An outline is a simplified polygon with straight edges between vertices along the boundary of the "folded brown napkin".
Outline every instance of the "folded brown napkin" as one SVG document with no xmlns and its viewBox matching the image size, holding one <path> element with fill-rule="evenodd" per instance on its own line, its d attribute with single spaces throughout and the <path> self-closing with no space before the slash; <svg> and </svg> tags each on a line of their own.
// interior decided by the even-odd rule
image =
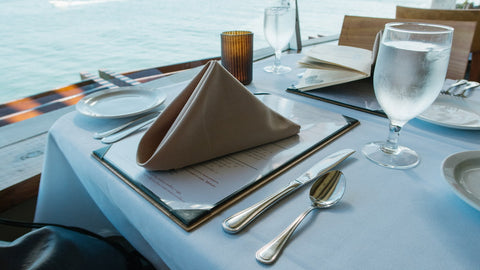
<svg viewBox="0 0 480 270">
<path fill-rule="evenodd" d="M 252 94 L 221 65 L 216 61 L 210 61 L 177 97 L 170 104 L 142 137 L 137 150 L 137 163 L 149 170 L 166 170 L 180 168 L 235 152 L 278 140 L 291 136 L 299 132 L 300 126 L 285 118 L 269 108 L 260 101 Z"/>
</svg>

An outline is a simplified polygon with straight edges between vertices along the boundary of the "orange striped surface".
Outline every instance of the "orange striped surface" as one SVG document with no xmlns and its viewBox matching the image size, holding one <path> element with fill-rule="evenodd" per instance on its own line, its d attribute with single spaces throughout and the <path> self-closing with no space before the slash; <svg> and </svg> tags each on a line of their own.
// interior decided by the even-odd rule
<svg viewBox="0 0 480 270">
<path fill-rule="evenodd" d="M 75 105 L 79 100 L 85 96 L 85 94 L 93 91 L 107 88 L 108 87 L 103 87 L 98 83 L 93 80 L 87 80 L 81 82 L 29 97 L 23 98 L 2 104 L 0 104 L 0 127 L 3 126 L 35 117 L 44 113 L 68 106 Z"/>
<path fill-rule="evenodd" d="M 0 104 L 0 127 L 17 122 L 32 118 L 47 112 L 69 106 L 74 105 L 82 98 L 86 95 L 102 89 L 107 89 L 112 87 L 125 85 L 124 77 L 142 83 L 168 76 L 178 71 L 196 67 L 204 64 L 211 60 L 220 60 L 219 56 L 212 58 L 204 59 L 160 67 L 150 68 L 119 74 L 122 78 L 116 78 L 105 80 L 98 78 L 89 79 L 70 85 L 43 93 L 20 99 L 3 104 Z M 122 85 L 112 85 L 116 81 L 122 82 Z"/>
</svg>

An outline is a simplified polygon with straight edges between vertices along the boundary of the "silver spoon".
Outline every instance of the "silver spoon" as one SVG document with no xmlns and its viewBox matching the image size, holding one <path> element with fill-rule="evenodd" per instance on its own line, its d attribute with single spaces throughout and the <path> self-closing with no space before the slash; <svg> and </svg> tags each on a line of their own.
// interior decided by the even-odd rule
<svg viewBox="0 0 480 270">
<path fill-rule="evenodd" d="M 341 200 L 345 191 L 346 181 L 341 171 L 335 170 L 336 171 L 331 171 L 325 174 L 315 181 L 310 190 L 309 198 L 312 202 L 312 206 L 307 210 L 297 217 L 297 219 L 275 238 L 256 252 L 256 258 L 260 263 L 270 264 L 275 262 L 288 240 L 302 220 L 314 209 L 331 207 Z"/>
</svg>

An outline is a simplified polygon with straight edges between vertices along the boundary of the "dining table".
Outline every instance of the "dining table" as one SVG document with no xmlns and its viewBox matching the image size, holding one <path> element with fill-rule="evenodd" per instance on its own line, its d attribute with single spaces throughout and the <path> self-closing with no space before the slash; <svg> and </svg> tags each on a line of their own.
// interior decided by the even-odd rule
<svg viewBox="0 0 480 270">
<path fill-rule="evenodd" d="M 55 122 L 48 133 L 45 160 L 41 178 L 34 221 L 80 227 L 105 236 L 121 235 L 158 269 L 470 269 L 480 269 L 480 211 L 457 194 L 454 186 L 446 179 L 443 169 L 446 158 L 459 153 L 480 150 L 480 130 L 444 126 L 416 118 L 408 122 L 401 132 L 400 143 L 413 149 L 422 157 L 418 166 L 405 170 L 385 168 L 368 160 L 361 152 L 363 146 L 372 141 L 385 140 L 388 134 L 389 119 L 380 115 L 286 91 L 299 80 L 305 70 L 297 65 L 304 53 L 283 53 L 282 64 L 292 67 L 292 72 L 280 75 L 265 72 L 262 68 L 274 61 L 272 56 L 253 63 L 253 81 L 245 87 L 253 93 L 265 93 L 356 119 L 360 124 L 326 144 L 296 164 L 221 211 L 193 230 L 185 230 L 92 156 L 92 152 L 104 146 L 102 142 L 93 138 L 94 133 L 118 126 L 124 119 L 109 119 L 89 117 L 76 111 L 68 113 Z M 301 213 L 310 206 L 309 191 L 311 185 L 305 185 L 267 210 L 241 232 L 234 234 L 223 231 L 222 224 L 226 218 L 274 193 L 299 176 L 327 155 L 346 148 L 353 149 L 355 153 L 334 168 L 343 172 L 346 180 L 346 190 L 341 201 L 336 206 L 311 212 L 297 229 L 276 262 L 271 265 L 262 264 L 254 258 L 257 251 L 281 232 Z M 200 69 L 196 68 L 184 71 L 136 86 L 151 88 L 166 95 L 165 101 L 159 108 L 164 109 L 188 83 Z"/>
</svg>

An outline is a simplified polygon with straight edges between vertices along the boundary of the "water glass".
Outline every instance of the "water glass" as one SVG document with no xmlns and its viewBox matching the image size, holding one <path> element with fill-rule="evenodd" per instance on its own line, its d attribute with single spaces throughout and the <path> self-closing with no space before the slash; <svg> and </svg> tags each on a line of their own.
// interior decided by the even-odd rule
<svg viewBox="0 0 480 270">
<path fill-rule="evenodd" d="M 386 141 L 376 141 L 368 144 L 361 150 L 367 158 L 380 165 L 391 168 L 404 169 L 416 166 L 420 160 L 419 156 L 414 150 L 398 144 L 399 132 L 408 121 L 420 114 L 431 105 L 438 95 L 444 83 L 448 65 L 453 34 L 453 28 L 446 26 L 421 23 L 402 23 L 397 22 L 386 24 L 379 50 L 374 72 L 374 89 L 377 100 L 388 117 L 390 122 L 389 134 Z"/>
<path fill-rule="evenodd" d="M 291 1 L 279 1 L 276 5 L 265 8 L 264 13 L 264 34 L 266 39 L 269 44 L 275 51 L 275 59 L 273 64 L 264 68 L 265 71 L 277 74 L 283 74 L 291 71 L 291 67 L 283 66 L 281 64 L 281 58 L 282 50 L 289 42 L 295 30 L 295 23 L 296 11 L 294 6 L 289 2 Z"/>
</svg>

